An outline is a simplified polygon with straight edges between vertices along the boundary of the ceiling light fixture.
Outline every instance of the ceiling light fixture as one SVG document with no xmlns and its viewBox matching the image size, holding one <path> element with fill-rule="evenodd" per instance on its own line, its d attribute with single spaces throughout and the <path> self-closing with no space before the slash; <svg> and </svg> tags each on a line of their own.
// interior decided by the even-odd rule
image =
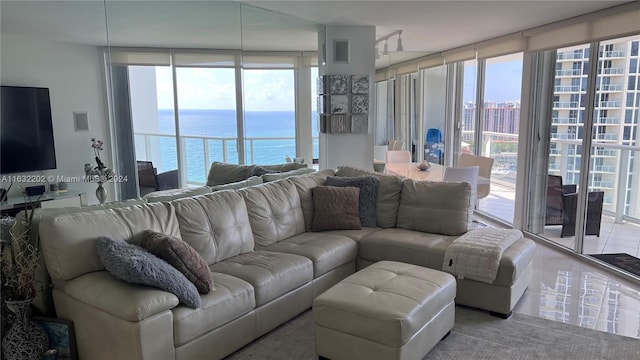
<svg viewBox="0 0 640 360">
<path fill-rule="evenodd" d="M 396 47 L 396 51 L 403 51 L 404 49 L 401 37 L 403 30 L 397 30 L 392 32 L 377 39 L 375 43 L 376 47 L 376 59 L 380 58 L 379 48 L 378 44 L 383 41 L 385 42 L 383 50 L 382 55 L 389 55 L 388 41 L 392 36 L 398 35 L 397 45 Z"/>
</svg>

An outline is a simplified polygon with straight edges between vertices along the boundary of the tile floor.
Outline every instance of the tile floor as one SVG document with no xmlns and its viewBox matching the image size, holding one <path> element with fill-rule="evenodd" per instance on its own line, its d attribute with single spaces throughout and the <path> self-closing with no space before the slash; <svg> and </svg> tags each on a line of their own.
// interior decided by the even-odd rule
<svg viewBox="0 0 640 360">
<path fill-rule="evenodd" d="M 629 337 L 640 339 L 640 282 L 620 277 L 613 272 L 590 262 L 557 247 L 543 242 L 538 242 L 536 255 L 533 261 L 534 273 L 528 288 L 513 312 L 520 313 Z"/>
</svg>

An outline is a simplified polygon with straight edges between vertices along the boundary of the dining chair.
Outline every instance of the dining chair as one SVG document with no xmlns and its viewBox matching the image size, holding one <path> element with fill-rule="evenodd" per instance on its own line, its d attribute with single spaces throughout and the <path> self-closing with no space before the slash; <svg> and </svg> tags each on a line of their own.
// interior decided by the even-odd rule
<svg viewBox="0 0 640 360">
<path fill-rule="evenodd" d="M 479 176 L 483 177 L 489 180 L 486 184 L 477 184 L 477 195 L 478 199 L 487 197 L 490 193 L 490 183 L 491 171 L 493 164 L 494 160 L 490 157 L 478 156 L 471 154 L 466 153 L 462 153 L 459 158 L 457 166 L 460 167 L 479 166 Z"/>
<path fill-rule="evenodd" d="M 473 199 L 474 207 L 476 202 L 477 192 L 477 186 L 479 170 L 479 166 L 472 166 L 468 167 L 459 167 L 453 168 L 449 167 L 445 168 L 443 179 L 444 182 L 466 182 L 470 184 L 471 188 L 471 199 Z"/>
<path fill-rule="evenodd" d="M 386 152 L 386 163 L 410 163 L 411 161 L 411 154 L 409 151 L 403 150 L 390 151 L 392 150 Z"/>
<path fill-rule="evenodd" d="M 404 142 L 402 141 L 394 140 L 390 140 L 388 146 L 388 150 L 395 151 L 399 151 L 404 149 Z"/>
</svg>

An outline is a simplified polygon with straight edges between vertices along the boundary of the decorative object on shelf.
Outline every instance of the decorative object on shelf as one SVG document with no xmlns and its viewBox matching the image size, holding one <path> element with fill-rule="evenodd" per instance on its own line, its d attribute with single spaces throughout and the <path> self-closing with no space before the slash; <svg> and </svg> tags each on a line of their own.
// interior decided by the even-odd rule
<svg viewBox="0 0 640 360">
<path fill-rule="evenodd" d="M 420 164 L 417 165 L 417 167 L 420 171 L 424 171 L 428 170 L 431 166 L 429 162 L 427 160 L 423 160 Z"/>
<path fill-rule="evenodd" d="M 348 75 L 329 75 L 329 89 L 331 95 L 340 94 L 348 94 Z"/>
<path fill-rule="evenodd" d="M 351 133 L 368 133 L 368 115 L 359 114 L 357 115 L 352 115 L 351 118 Z"/>
<path fill-rule="evenodd" d="M 365 75 L 354 75 L 350 78 L 352 78 L 352 82 L 351 91 L 352 94 L 363 94 L 365 95 L 369 93 L 369 76 Z"/>
<path fill-rule="evenodd" d="M 92 181 L 98 183 L 98 187 L 96 190 L 96 196 L 101 204 L 106 201 L 108 194 L 106 190 L 103 186 L 103 183 L 113 179 L 114 173 L 111 169 L 104 165 L 100 156 L 100 151 L 103 151 L 104 142 L 95 138 L 91 138 L 92 146 L 94 153 L 97 166 L 94 168 L 92 164 L 85 164 L 84 168 L 86 176 L 91 178 Z"/>
<path fill-rule="evenodd" d="M 29 309 L 37 291 L 36 273 L 39 266 L 39 243 L 31 243 L 30 230 L 35 210 L 40 201 L 40 197 L 35 201 L 26 201 L 25 214 L 24 220 L 16 221 L 16 219 L 7 217 L 0 220 L 1 260 L 1 279 L 3 307 L 3 325 L 7 324 L 11 325 L 2 338 L 2 352 L 5 359 L 41 359 L 48 345 L 48 339 L 45 331 L 29 319 Z M 10 310 L 11 314 L 5 310 Z"/>
<path fill-rule="evenodd" d="M 317 82 L 318 92 L 318 120 L 319 132 L 324 133 L 368 133 L 369 96 L 370 76 L 366 75 L 324 75 L 319 77 Z"/>
</svg>

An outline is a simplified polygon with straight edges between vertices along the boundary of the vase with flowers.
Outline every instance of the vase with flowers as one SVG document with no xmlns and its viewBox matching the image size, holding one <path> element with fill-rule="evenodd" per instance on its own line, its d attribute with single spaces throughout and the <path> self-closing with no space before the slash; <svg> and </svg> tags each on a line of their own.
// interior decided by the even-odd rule
<svg viewBox="0 0 640 360">
<path fill-rule="evenodd" d="M 99 152 L 103 151 L 104 143 L 103 141 L 95 138 L 91 138 L 92 145 L 91 146 L 93 150 L 95 159 L 97 165 L 95 167 L 91 164 L 85 164 L 84 170 L 87 177 L 98 184 L 98 188 L 96 190 L 96 196 L 101 204 L 105 202 L 108 195 L 107 190 L 103 187 L 103 183 L 112 179 L 114 175 L 114 171 L 104 165 Z"/>
<path fill-rule="evenodd" d="M 41 359 L 44 352 L 48 346 L 47 332 L 29 318 L 30 306 L 38 290 L 36 277 L 39 264 L 40 255 L 38 242 L 32 243 L 30 235 L 30 231 L 35 209 L 38 205 L 39 199 L 35 201 L 26 201 L 25 216 L 20 220 L 10 217 L 3 217 L 0 221 L 0 238 L 1 242 L 0 253 L 1 276 L 3 321 L 2 352 L 4 359 Z M 3 325 L 11 325 L 8 329 Z"/>
</svg>

